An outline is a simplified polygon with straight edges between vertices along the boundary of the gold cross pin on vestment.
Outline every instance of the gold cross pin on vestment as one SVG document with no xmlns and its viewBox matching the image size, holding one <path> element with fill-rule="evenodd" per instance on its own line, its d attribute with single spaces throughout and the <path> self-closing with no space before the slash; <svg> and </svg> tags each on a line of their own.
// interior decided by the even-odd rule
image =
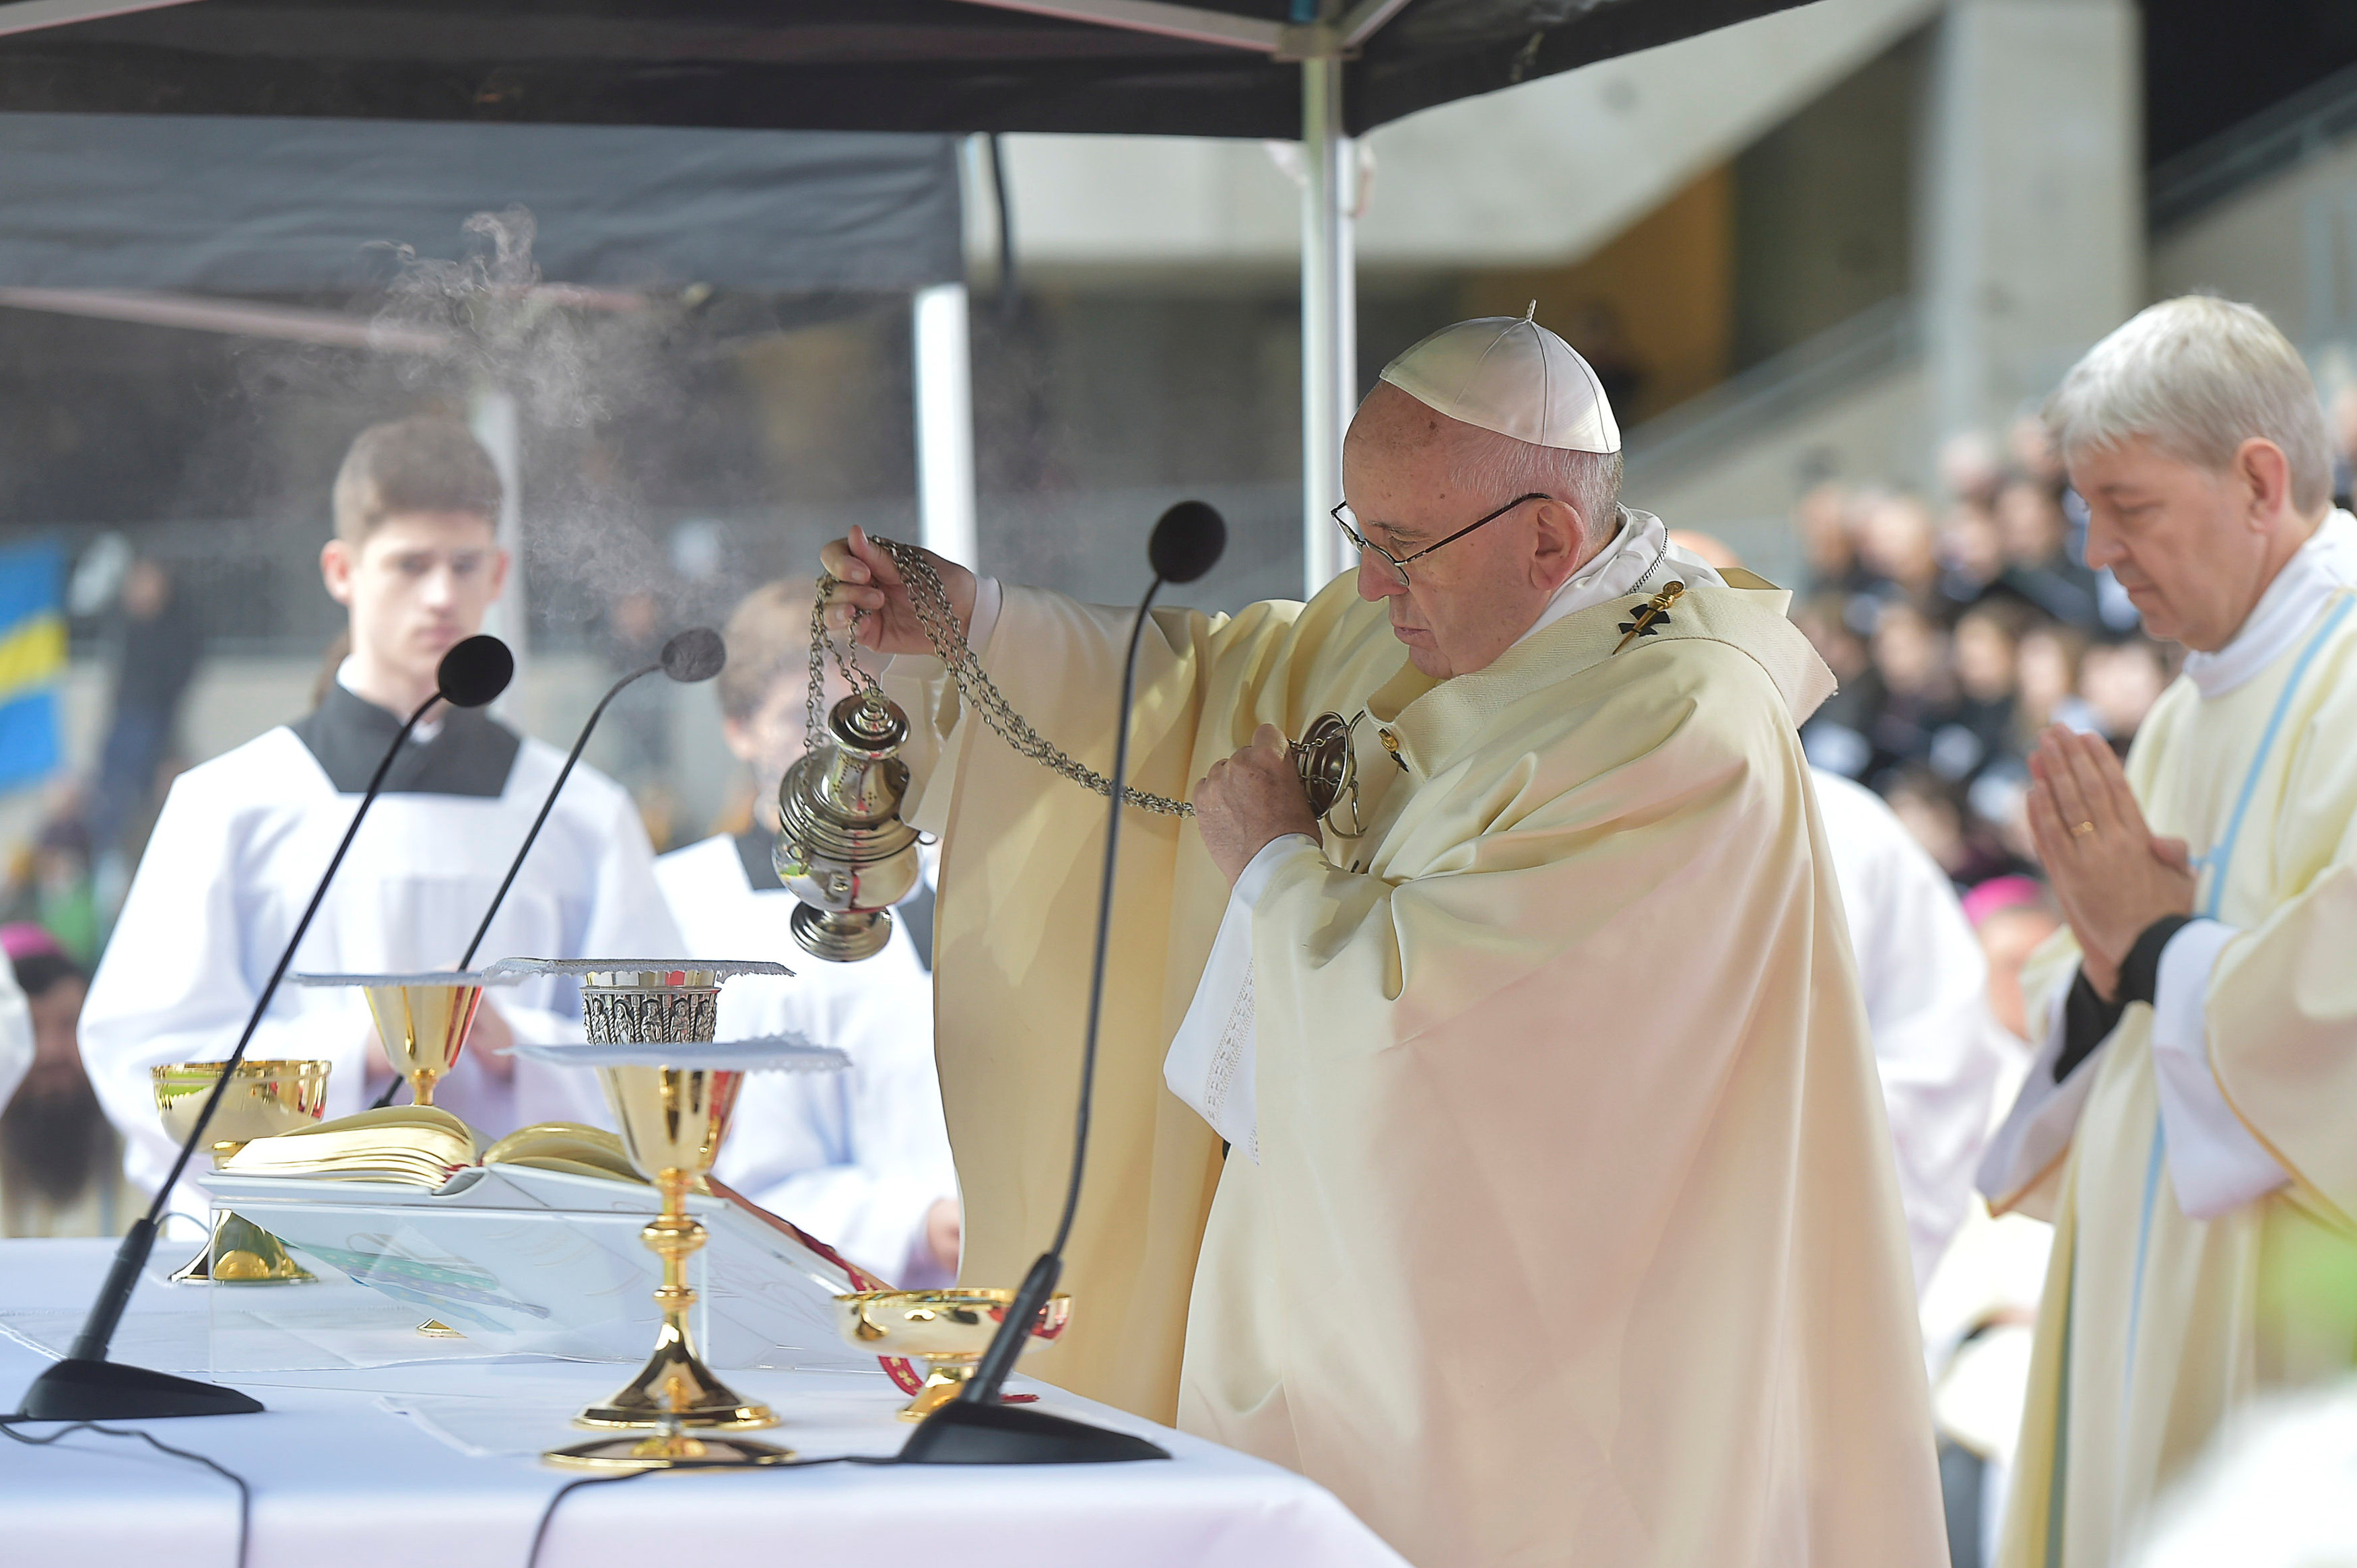
<svg viewBox="0 0 2357 1568">
<path fill-rule="evenodd" d="M 1661 591 L 1636 609 L 1631 619 L 1619 624 L 1619 628 L 1624 635 L 1612 651 L 1616 654 L 1639 637 L 1656 635 L 1662 627 L 1669 624 L 1669 608 L 1685 589 L 1682 581 L 1673 580 Z"/>
</svg>

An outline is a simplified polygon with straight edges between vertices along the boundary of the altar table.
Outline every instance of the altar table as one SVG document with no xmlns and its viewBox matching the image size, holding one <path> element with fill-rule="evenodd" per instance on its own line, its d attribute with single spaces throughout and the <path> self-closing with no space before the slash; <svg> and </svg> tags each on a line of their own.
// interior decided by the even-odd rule
<svg viewBox="0 0 2357 1568">
<path fill-rule="evenodd" d="M 1403 1561 L 1321 1487 L 1282 1468 L 1020 1379 L 1046 1409 L 1149 1437 L 1172 1452 L 1170 1462 L 1032 1467 L 829 1466 L 806 1469 L 661 1475 L 578 1489 L 562 1502 L 539 1556 L 541 1567 L 742 1568 L 748 1564 L 1117 1564 L 1124 1568 L 1404 1568 Z M 390 1366 L 240 1374 L 234 1381 L 267 1406 L 264 1414 L 126 1423 L 240 1473 L 254 1490 L 248 1568 L 524 1568 L 535 1528 L 557 1488 L 584 1473 L 546 1466 L 537 1454 L 588 1436 L 569 1427 L 570 1413 L 626 1380 L 631 1367 L 565 1361 L 436 1359 L 434 1341 L 420 1340 L 419 1359 Z M 237 1493 L 217 1475 L 132 1440 L 81 1432 L 43 1449 L 0 1440 L 0 1561 L 13 1567 L 233 1568 L 237 1544 Z M 892 1415 L 904 1398 L 881 1373 L 836 1368 L 726 1372 L 732 1387 L 773 1407 L 783 1424 L 755 1435 L 810 1457 L 892 1454 L 910 1429 Z M 0 1409 L 12 1408 L 78 1312 L 89 1305 L 113 1242 L 0 1240 Z M 159 1354 L 142 1364 L 203 1377 L 203 1361 L 182 1348 L 201 1344 L 206 1288 L 161 1284 L 152 1264 L 117 1339 L 119 1359 L 141 1345 Z"/>
</svg>

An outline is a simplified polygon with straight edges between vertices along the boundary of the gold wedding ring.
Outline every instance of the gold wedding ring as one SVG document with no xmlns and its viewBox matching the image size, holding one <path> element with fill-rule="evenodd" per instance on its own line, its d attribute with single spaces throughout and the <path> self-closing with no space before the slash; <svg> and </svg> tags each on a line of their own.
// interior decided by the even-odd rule
<svg viewBox="0 0 2357 1568">
<path fill-rule="evenodd" d="M 2095 832 L 2095 825 L 2090 821 L 2083 821 L 2072 827 L 2071 831 L 2074 837 L 2083 837 Z"/>
</svg>

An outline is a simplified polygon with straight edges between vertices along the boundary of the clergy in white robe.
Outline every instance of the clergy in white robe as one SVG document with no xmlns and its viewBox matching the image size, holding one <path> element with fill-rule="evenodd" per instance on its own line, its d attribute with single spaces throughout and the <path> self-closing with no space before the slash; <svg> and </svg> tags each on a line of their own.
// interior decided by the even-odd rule
<svg viewBox="0 0 2357 1568">
<path fill-rule="evenodd" d="M 1842 896 L 1893 1141 L 1916 1289 L 1921 1294 L 1964 1223 L 1971 1202 L 1974 1171 L 1989 1132 L 1994 1094 L 2004 1063 L 2001 1040 L 1986 1002 L 1986 960 L 1947 876 L 1878 795 L 1844 777 L 1813 768 L 1812 776 Z"/>
<path fill-rule="evenodd" d="M 2088 353 L 2047 411 L 2090 512 L 2088 561 L 2116 575 L 2154 632 L 2192 650 L 2120 766 L 2100 741 L 2050 729 L 2032 759 L 2031 827 L 2070 928 L 2034 956 L 2024 983 L 2044 1045 L 1981 1173 L 1993 1207 L 2050 1217 L 2056 1225 L 2001 1560 L 2018 1568 L 2093 1568 L 2119 1560 L 2161 1496 L 2236 1412 L 2267 1392 L 2343 1377 L 2357 1358 L 2357 521 L 2329 510 L 2330 471 L 2314 389 L 2297 352 L 2255 309 L 2198 296 L 2152 306 Z"/>
<path fill-rule="evenodd" d="M 153 1066 L 226 1058 L 353 814 L 360 794 L 406 714 L 431 693 L 441 653 L 479 628 L 505 567 L 496 542 L 497 473 L 462 424 L 420 418 L 372 428 L 357 441 L 336 486 L 337 536 L 322 554 L 329 591 L 350 607 L 352 651 L 313 713 L 181 774 L 171 788 L 91 988 L 81 1022 L 82 1058 L 109 1117 L 125 1137 L 127 1175 L 152 1192 L 177 1152 L 154 1107 Z M 408 739 L 290 966 L 290 972 L 407 972 L 456 967 L 562 764 L 562 754 L 479 711 L 439 708 Z M 477 962 L 505 957 L 648 956 L 676 951 L 680 939 L 653 877 L 651 851 L 631 800 L 595 769 L 576 768 L 489 931 Z M 464 1058 L 436 1100 L 492 1136 L 542 1120 L 608 1121 L 593 1076 L 491 1055 L 503 1041 L 579 1039 L 578 994 L 571 982 L 542 978 L 488 993 Z M 331 1061 L 327 1115 L 348 1115 L 370 1103 L 386 1070 L 361 992 L 282 985 L 248 1048 L 249 1058 Z M 200 1210 L 201 1194 L 174 1197 Z"/>
<path fill-rule="evenodd" d="M 1305 604 L 1259 603 L 1233 618 L 1158 611 L 1143 642 L 1130 764 L 1135 787 L 1194 800 L 1193 822 L 1135 812 L 1125 822 L 1088 1185 L 1070 1250 L 1073 1327 L 1035 1363 L 1048 1378 L 1297 1468 L 1328 1487 L 1417 1564 L 1932 1564 L 1941 1557 L 1930 1424 L 1892 1160 L 1837 890 L 1795 730 L 1832 681 L 1765 586 L 1729 585 L 1669 552 L 1660 521 L 1616 506 L 1618 434 L 1585 362 L 1528 319 L 1458 326 L 1396 361 L 1354 421 L 1344 467 L 1361 564 Z M 966 1282 L 1012 1284 L 1049 1237 L 1063 1191 L 1105 806 L 993 736 L 930 658 L 891 562 L 859 537 L 827 548 L 839 618 L 895 656 L 885 684 L 915 718 L 916 822 L 945 832 L 936 938 L 938 1054 L 967 1216 Z M 989 584 L 940 563 L 971 648 L 1017 713 L 1088 767 L 1105 770 L 1128 613 Z M 1251 1052 L 1252 1116 L 1227 1140 L 1163 1084 L 1166 1051 L 1210 974 L 1206 956 L 1242 903 L 1251 978 L 1221 1020 Z M 1357 714 L 1364 837 L 1313 822 L 1280 744 L 1324 710 Z"/>
</svg>

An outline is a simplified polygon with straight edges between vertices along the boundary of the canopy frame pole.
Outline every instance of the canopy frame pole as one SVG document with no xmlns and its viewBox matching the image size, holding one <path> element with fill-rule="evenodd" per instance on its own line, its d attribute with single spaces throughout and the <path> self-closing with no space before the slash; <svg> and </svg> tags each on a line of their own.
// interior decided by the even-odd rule
<svg viewBox="0 0 2357 1568">
<path fill-rule="evenodd" d="M 935 284 L 916 291 L 911 306 L 920 542 L 925 549 L 974 569 L 979 566 L 968 289 L 963 280 Z"/>
<path fill-rule="evenodd" d="M 1341 449 L 1357 388 L 1355 259 L 1356 145 L 1343 127 L 1344 60 L 1339 52 L 1328 52 L 1302 62 L 1303 156 L 1300 321 L 1302 395 L 1303 569 L 1305 597 L 1312 596 L 1344 569 L 1340 535 L 1329 514 L 1342 499 Z"/>
</svg>

